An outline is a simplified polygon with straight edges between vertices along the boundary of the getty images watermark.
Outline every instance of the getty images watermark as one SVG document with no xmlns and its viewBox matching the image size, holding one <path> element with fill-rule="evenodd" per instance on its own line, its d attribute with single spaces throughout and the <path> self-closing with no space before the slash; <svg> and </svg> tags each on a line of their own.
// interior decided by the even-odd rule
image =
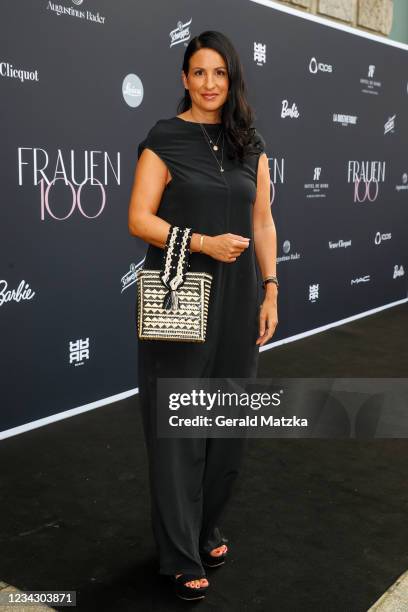
<svg viewBox="0 0 408 612">
<path fill-rule="evenodd" d="M 219 437 L 306 438 L 408 438 L 408 378 L 276 378 L 270 379 L 236 378 L 157 378 L 157 433 L 159 437 L 182 438 Z"/>
</svg>

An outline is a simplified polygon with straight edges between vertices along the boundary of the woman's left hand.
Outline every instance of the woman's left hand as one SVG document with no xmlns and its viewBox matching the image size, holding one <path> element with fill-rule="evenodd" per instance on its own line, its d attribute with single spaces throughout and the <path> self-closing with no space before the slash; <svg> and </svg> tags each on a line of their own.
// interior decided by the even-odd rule
<svg viewBox="0 0 408 612">
<path fill-rule="evenodd" d="M 259 321 L 259 336 L 255 343 L 260 345 L 258 346 L 263 346 L 273 335 L 278 322 L 277 309 L 277 303 L 276 294 L 271 295 L 267 295 L 260 306 Z"/>
</svg>

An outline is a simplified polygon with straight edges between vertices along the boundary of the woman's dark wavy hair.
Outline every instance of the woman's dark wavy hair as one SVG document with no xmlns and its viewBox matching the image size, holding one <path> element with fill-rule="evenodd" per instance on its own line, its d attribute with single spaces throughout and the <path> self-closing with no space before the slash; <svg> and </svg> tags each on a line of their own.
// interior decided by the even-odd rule
<svg viewBox="0 0 408 612">
<path fill-rule="evenodd" d="M 230 146 L 231 151 L 228 155 L 229 159 L 238 158 L 241 163 L 246 155 L 258 153 L 262 144 L 256 136 L 255 129 L 252 124 L 255 118 L 254 112 L 248 103 L 241 61 L 231 41 L 221 32 L 211 30 L 207 30 L 192 39 L 185 50 L 182 68 L 187 77 L 189 70 L 189 62 L 192 55 L 201 48 L 210 48 L 222 55 L 227 67 L 229 82 L 229 89 L 227 98 L 221 112 L 221 120 L 224 128 L 225 138 Z M 185 89 L 184 97 L 180 100 L 177 109 L 178 113 L 186 112 L 191 108 L 192 102 L 188 89 Z"/>
</svg>

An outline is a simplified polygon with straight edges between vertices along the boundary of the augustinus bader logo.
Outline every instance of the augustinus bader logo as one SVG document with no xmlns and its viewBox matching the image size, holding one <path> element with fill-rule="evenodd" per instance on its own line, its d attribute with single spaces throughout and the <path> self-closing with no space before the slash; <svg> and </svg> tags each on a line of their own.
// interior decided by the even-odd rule
<svg viewBox="0 0 408 612">
<path fill-rule="evenodd" d="M 257 66 L 263 66 L 266 62 L 266 44 L 259 43 L 254 41 L 253 52 L 253 59 Z"/>
<path fill-rule="evenodd" d="M 372 202 L 377 199 L 379 192 L 379 184 L 385 181 L 385 161 L 365 161 L 349 160 L 347 170 L 347 182 L 354 184 L 354 202 L 364 203 L 365 202 Z"/>
<path fill-rule="evenodd" d="M 0 307 L 8 302 L 15 301 L 13 302 L 27 301 L 31 300 L 35 296 L 35 292 L 31 290 L 29 284 L 24 280 L 21 281 L 16 289 L 9 289 L 8 282 L 4 279 L 0 279 Z"/>
<path fill-rule="evenodd" d="M 277 263 L 285 261 L 296 260 L 300 259 L 300 254 L 296 252 L 297 253 L 291 253 L 291 244 L 289 240 L 285 240 L 283 243 L 282 248 L 284 255 L 277 257 Z"/>
<path fill-rule="evenodd" d="M 375 80 L 374 76 L 376 70 L 376 66 L 372 64 L 368 66 L 367 72 L 367 76 L 360 78 L 360 85 L 362 85 L 361 92 L 374 95 L 378 95 L 381 87 L 381 81 Z"/>
<path fill-rule="evenodd" d="M 125 101 L 130 107 L 134 108 L 138 107 L 141 103 L 143 99 L 144 94 L 144 90 L 143 85 L 140 78 L 135 74 L 130 73 L 123 79 L 122 86 L 122 94 Z"/>
<path fill-rule="evenodd" d="M 181 21 L 177 21 L 177 27 L 169 33 L 170 41 L 170 48 L 177 44 L 184 43 L 189 40 L 191 35 L 190 30 L 190 26 L 192 22 L 192 17 L 190 20 L 184 23 Z"/>
<path fill-rule="evenodd" d="M 94 13 L 89 10 L 79 10 L 71 6 L 66 6 L 59 3 L 48 1 L 46 9 L 53 12 L 58 16 L 65 15 L 96 23 L 101 25 L 105 24 L 106 18 L 98 12 Z M 83 4 L 83 0 L 71 0 L 72 3 L 77 6 L 81 6 Z"/>
<path fill-rule="evenodd" d="M 313 182 L 305 183 L 304 186 L 304 190 L 306 194 L 306 198 L 325 198 L 327 194 L 326 193 L 329 187 L 329 183 L 321 180 L 322 167 L 315 167 L 313 171 Z"/>
<path fill-rule="evenodd" d="M 105 151 L 87 150 L 78 153 L 72 149 L 68 154 L 59 149 L 50 155 L 44 148 L 18 147 L 17 152 L 18 185 L 22 186 L 28 183 L 38 188 L 39 200 L 39 214 L 41 221 L 49 220 L 64 221 L 75 215 L 88 219 L 94 219 L 100 216 L 105 208 L 107 200 L 107 188 L 112 184 L 121 185 L 121 160 L 119 152 L 112 156 Z"/>
<path fill-rule="evenodd" d="M 131 262 L 129 270 L 121 279 L 121 293 L 122 293 L 137 281 L 137 274 L 138 270 L 142 268 L 145 258 L 144 258 L 136 264 Z"/>
<path fill-rule="evenodd" d="M 308 68 L 309 68 L 309 72 L 313 74 L 317 74 L 319 72 L 328 73 L 332 73 L 333 71 L 333 66 L 329 64 L 319 61 L 314 57 L 313 56 L 310 60 Z"/>
<path fill-rule="evenodd" d="M 397 184 L 395 187 L 395 188 L 397 192 L 401 191 L 405 191 L 408 190 L 408 173 L 406 172 L 404 172 L 401 177 L 401 184 Z"/>
</svg>

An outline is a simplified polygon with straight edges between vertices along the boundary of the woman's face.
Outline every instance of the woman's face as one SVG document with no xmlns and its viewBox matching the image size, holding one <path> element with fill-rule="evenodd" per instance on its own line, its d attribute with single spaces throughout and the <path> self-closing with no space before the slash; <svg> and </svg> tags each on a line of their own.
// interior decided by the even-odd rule
<svg viewBox="0 0 408 612">
<path fill-rule="evenodd" d="M 190 58 L 189 67 L 189 73 L 186 77 L 183 71 L 182 74 L 184 86 L 189 91 L 193 106 L 195 105 L 202 112 L 219 112 L 227 99 L 229 85 L 229 81 L 226 63 L 221 55 L 212 49 L 206 48 L 202 48 L 194 53 Z M 214 97 L 205 96 L 205 94 L 214 94 Z"/>
</svg>

